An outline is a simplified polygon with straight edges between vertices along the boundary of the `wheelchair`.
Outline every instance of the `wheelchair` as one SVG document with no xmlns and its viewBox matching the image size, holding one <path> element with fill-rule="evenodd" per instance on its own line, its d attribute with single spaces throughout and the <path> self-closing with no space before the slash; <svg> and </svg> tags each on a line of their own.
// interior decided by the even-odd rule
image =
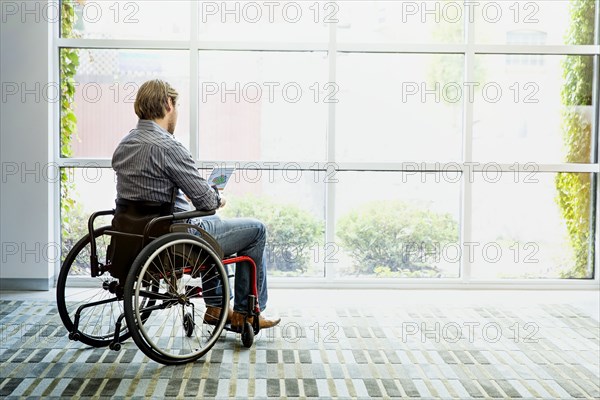
<svg viewBox="0 0 600 400">
<path fill-rule="evenodd" d="M 125 340 L 132 338 L 139 349 L 152 360 L 169 366 L 196 361 L 208 352 L 225 330 L 240 333 L 243 347 L 250 348 L 259 329 L 259 308 L 256 283 L 256 264 L 249 256 L 225 257 L 216 240 L 198 226 L 187 223 L 188 219 L 215 214 L 213 212 L 195 211 L 172 213 L 172 204 L 117 200 L 117 209 L 94 212 L 88 220 L 88 233 L 75 244 L 64 260 L 58 277 L 56 296 L 58 312 L 70 339 L 95 347 L 106 347 L 118 351 Z M 234 327 L 227 320 L 231 298 L 229 265 L 235 264 L 238 269 L 243 261 L 251 267 L 251 276 L 246 317 L 241 327 Z M 95 228 L 94 223 L 99 216 L 113 216 L 111 225 Z M 209 306 L 213 314 L 206 314 Z"/>
</svg>

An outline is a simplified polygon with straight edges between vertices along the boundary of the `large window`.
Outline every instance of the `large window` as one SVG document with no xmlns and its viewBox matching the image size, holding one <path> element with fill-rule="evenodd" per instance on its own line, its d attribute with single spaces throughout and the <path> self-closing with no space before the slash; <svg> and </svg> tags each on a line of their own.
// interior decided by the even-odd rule
<svg viewBox="0 0 600 400">
<path fill-rule="evenodd" d="M 56 161 L 62 168 L 61 199 L 63 244 L 71 243 L 82 231 L 72 228 L 93 210 L 113 207 L 115 191 L 110 159 L 117 142 L 137 123 L 132 103 L 140 83 L 156 77 L 170 81 L 181 93 L 179 121 L 174 136 L 189 148 L 204 176 L 213 165 L 230 164 L 239 167 L 228 189 L 229 203 L 222 216 L 246 215 L 260 218 L 269 226 L 268 267 L 276 282 L 371 283 L 434 282 L 447 284 L 549 281 L 577 284 L 597 276 L 599 36 L 598 0 L 514 1 L 363 1 L 265 2 L 153 1 L 103 2 L 61 1 L 61 24 L 55 43 L 62 96 L 58 109 Z"/>
</svg>

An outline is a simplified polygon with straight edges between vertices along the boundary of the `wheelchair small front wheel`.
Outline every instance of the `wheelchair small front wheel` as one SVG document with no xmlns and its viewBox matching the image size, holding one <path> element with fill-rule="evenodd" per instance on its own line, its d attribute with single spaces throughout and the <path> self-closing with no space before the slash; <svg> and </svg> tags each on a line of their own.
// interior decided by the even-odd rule
<svg viewBox="0 0 600 400">
<path fill-rule="evenodd" d="M 245 348 L 250 348 L 252 345 L 254 341 L 254 330 L 249 321 L 245 322 L 243 331 L 241 335 L 241 337 L 242 343 Z"/>
<path fill-rule="evenodd" d="M 133 263 L 126 281 L 124 298 L 125 318 L 138 348 L 155 361 L 168 365 L 192 362 L 203 356 L 218 340 L 226 322 L 229 305 L 229 287 L 227 274 L 220 258 L 211 246 L 201 239 L 191 234 L 178 232 L 167 234 L 156 239 L 143 249 Z M 213 315 L 204 322 L 207 305 L 221 310 L 217 321 Z M 145 289 L 150 286 L 158 289 L 151 292 Z"/>
<path fill-rule="evenodd" d="M 193 335 L 194 329 L 194 322 L 192 314 L 188 313 L 185 313 L 183 319 L 183 328 L 187 337 L 191 337 Z"/>
</svg>

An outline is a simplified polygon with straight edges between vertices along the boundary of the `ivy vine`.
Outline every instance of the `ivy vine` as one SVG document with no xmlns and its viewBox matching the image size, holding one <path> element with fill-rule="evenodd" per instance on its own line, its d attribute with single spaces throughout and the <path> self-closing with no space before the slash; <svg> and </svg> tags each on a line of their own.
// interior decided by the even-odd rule
<svg viewBox="0 0 600 400">
<path fill-rule="evenodd" d="M 564 82 L 561 93 L 563 107 L 562 116 L 562 125 L 563 139 L 566 150 L 565 163 L 591 163 L 592 148 L 592 125 L 583 108 L 592 106 L 593 61 L 591 56 L 568 55 L 562 65 Z M 593 269 L 594 248 L 591 244 L 594 219 L 591 206 L 592 192 L 592 178 L 590 173 L 569 173 L 565 172 L 556 174 L 555 183 L 558 193 L 556 199 L 566 224 L 571 245 L 574 252 L 574 263 L 561 271 L 562 278 L 591 278 Z M 573 0 L 570 5 L 570 27 L 566 36 L 566 43 L 573 45 L 586 45 L 594 43 L 596 5 L 594 0 Z"/>
<path fill-rule="evenodd" d="M 71 145 L 73 137 L 77 134 L 77 119 L 74 110 L 75 84 L 75 76 L 79 62 L 79 54 L 78 49 L 72 48 L 61 48 L 59 51 L 60 85 L 61 89 L 60 112 L 60 157 L 71 157 L 73 153 Z M 74 184 L 69 178 L 67 168 L 62 168 L 61 171 L 60 201 L 61 207 L 61 235 L 64 240 L 69 235 L 70 229 L 70 216 L 76 205 L 72 195 L 74 192 Z M 70 1 L 61 1 L 61 24 L 60 28 L 62 37 L 74 37 L 73 28 L 77 19 L 75 9 L 75 5 Z"/>
</svg>

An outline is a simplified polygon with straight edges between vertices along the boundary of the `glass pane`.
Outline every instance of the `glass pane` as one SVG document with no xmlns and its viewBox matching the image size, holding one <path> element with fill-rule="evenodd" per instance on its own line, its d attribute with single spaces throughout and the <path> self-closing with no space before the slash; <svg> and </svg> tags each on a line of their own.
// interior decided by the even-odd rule
<svg viewBox="0 0 600 400">
<path fill-rule="evenodd" d="M 336 159 L 340 161 L 430 161 L 457 161 L 461 158 L 462 138 L 463 56 L 446 54 L 434 55 L 399 54 L 361 54 L 339 53 L 338 60 L 339 103 L 336 114 Z"/>
<path fill-rule="evenodd" d="M 167 3 L 159 1 L 90 1 L 71 0 L 62 2 L 63 37 L 91 39 L 149 39 L 172 40 L 186 40 L 190 38 L 190 1 L 171 0 Z M 64 19 L 70 17 L 70 12 L 74 13 L 74 22 L 71 31 L 64 31 Z"/>
<path fill-rule="evenodd" d="M 267 267 L 270 276 L 324 277 L 324 263 L 331 256 L 332 250 L 324 242 L 325 185 L 322 184 L 326 178 L 324 172 L 300 170 L 292 164 L 287 164 L 286 169 L 252 170 L 238 169 L 230 179 L 226 189 L 227 205 L 218 213 L 225 217 L 254 217 L 264 222 L 268 229 L 267 250 Z M 204 177 L 208 177 L 210 170 L 203 170 Z"/>
<path fill-rule="evenodd" d="M 327 84 L 327 55 L 320 52 L 245 52 L 229 51 L 201 51 L 199 56 L 200 84 L 199 115 L 199 152 L 201 160 L 233 160 L 256 161 L 287 160 L 304 161 L 325 160 L 327 103 L 336 96 L 335 85 Z"/>
<path fill-rule="evenodd" d="M 592 120 L 593 116 L 592 97 L 593 58 L 588 56 L 521 55 L 476 55 L 476 81 L 473 85 L 474 113 L 473 142 L 473 155 L 475 160 L 507 162 L 526 161 L 545 163 L 574 162 L 583 163 L 591 162 L 592 152 Z"/>
<path fill-rule="evenodd" d="M 337 19 L 338 7 L 332 2 L 278 1 L 265 2 L 245 1 L 200 1 L 198 5 L 198 12 L 199 38 L 203 41 L 243 41 L 270 42 L 327 42 L 329 38 L 329 26 Z"/>
<path fill-rule="evenodd" d="M 339 8 L 338 41 L 342 42 L 367 43 L 462 43 L 464 39 L 464 19 L 465 11 L 462 2 L 455 1 L 340 1 Z"/>
<path fill-rule="evenodd" d="M 478 279 L 523 278 L 593 278 L 593 235 L 591 193 L 593 174 L 579 173 L 516 173 L 511 172 L 499 173 L 493 168 L 484 173 L 476 173 L 473 186 L 473 203 L 472 226 L 473 244 L 465 252 L 472 255 L 473 264 L 472 277 Z"/>
<path fill-rule="evenodd" d="M 387 278 L 426 277 L 437 278 L 458 277 L 460 264 L 459 257 L 459 206 L 461 178 L 461 172 L 444 171 L 427 173 L 413 172 L 339 172 L 335 177 L 340 180 L 336 187 L 336 233 L 339 252 L 337 268 L 338 276 L 353 276 Z"/>
<path fill-rule="evenodd" d="M 111 158 L 115 148 L 122 138 L 135 127 L 138 120 L 133 108 L 137 90 L 141 84 L 147 80 L 159 78 L 166 80 L 177 89 L 180 95 L 180 104 L 178 121 L 175 135 L 184 145 L 189 146 L 189 60 L 187 51 L 168 51 L 105 49 L 77 49 L 75 54 L 76 66 L 74 77 L 75 92 L 72 105 L 76 122 L 76 133 L 71 139 L 70 144 L 62 142 L 62 156 L 83 157 Z M 69 49 L 61 49 L 61 54 L 73 51 Z M 63 70 L 61 80 L 65 83 L 65 74 Z M 71 153 L 67 152 L 70 146 Z"/>
<path fill-rule="evenodd" d="M 217 213 L 223 217 L 255 217 L 264 222 L 268 227 L 267 266 L 270 276 L 289 276 L 324 277 L 324 263 L 335 256 L 333 246 L 324 244 L 324 213 L 325 195 L 323 182 L 328 178 L 323 171 L 301 171 L 291 163 L 281 170 L 237 170 L 229 181 L 226 191 L 227 205 Z M 87 233 L 87 220 L 94 211 L 110 209 L 114 208 L 116 193 L 116 178 L 113 169 L 99 168 L 88 162 L 81 162 L 80 166 L 88 168 L 65 168 L 66 182 L 62 186 L 62 240 L 63 258 L 78 240 Z M 101 217 L 95 225 L 99 227 L 110 223 L 112 217 Z M 210 169 L 200 171 L 204 178 L 208 178 Z"/>
<path fill-rule="evenodd" d="M 61 183 L 61 209 L 62 255 L 63 259 L 78 240 L 88 233 L 88 220 L 93 211 L 108 210 L 115 208 L 116 190 L 116 178 L 113 170 L 108 168 L 101 168 L 90 162 L 80 162 L 78 168 L 65 168 L 61 169 L 64 179 Z M 99 227 L 110 224 L 111 216 L 98 217 L 94 227 Z"/>
<path fill-rule="evenodd" d="M 475 30 L 475 39 L 477 43 L 493 44 L 536 45 L 586 44 L 594 44 L 596 6 L 594 1 L 584 0 L 539 0 L 537 1 L 483 1 L 471 2 L 469 6 L 474 14 Z"/>
</svg>

